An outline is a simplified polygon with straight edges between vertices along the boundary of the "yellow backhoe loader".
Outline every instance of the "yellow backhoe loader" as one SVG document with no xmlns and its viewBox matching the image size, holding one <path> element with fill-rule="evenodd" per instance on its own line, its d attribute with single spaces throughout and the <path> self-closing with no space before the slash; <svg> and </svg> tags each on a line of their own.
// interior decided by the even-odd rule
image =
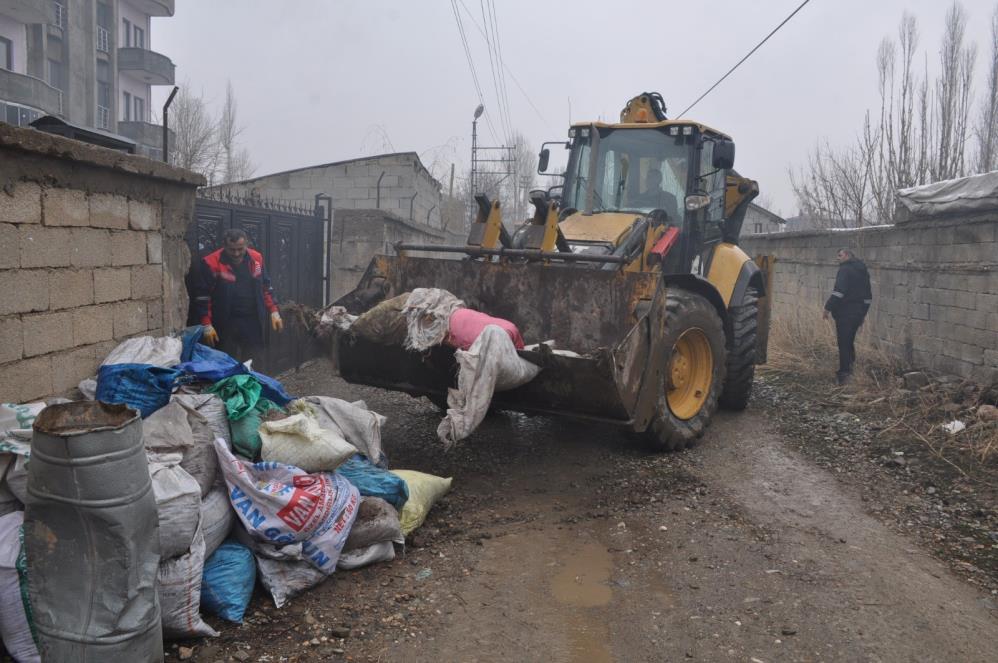
<svg viewBox="0 0 998 663">
<path fill-rule="evenodd" d="M 767 274 L 736 245 L 747 207 L 758 194 L 757 183 L 734 172 L 734 143 L 727 135 L 695 121 L 667 119 L 660 94 L 644 93 L 628 101 L 617 123 L 588 122 L 573 125 L 563 145 L 569 152 L 563 184 L 531 194 L 535 215 L 510 233 L 502 223 L 500 204 L 477 195 L 478 213 L 465 246 L 396 245 L 397 256 L 376 256 L 356 289 L 340 301 L 356 314 L 388 297 L 420 287 L 445 288 L 477 310 L 515 322 L 528 344 L 554 340 L 557 348 L 574 351 L 579 357 L 554 353 L 547 344 L 519 354 L 543 368 L 537 378 L 520 388 L 495 394 L 492 407 L 608 422 L 645 435 L 658 448 L 677 451 L 693 443 L 704 431 L 718 405 L 741 410 L 750 398 L 755 363 L 765 360 L 768 321 Z M 339 372 L 346 381 L 402 391 L 443 403 L 457 376 L 452 348 L 437 347 L 422 355 L 347 334 L 333 347 Z M 547 170 L 552 142 L 542 145 L 538 171 Z M 425 257 L 426 252 L 457 254 L 461 259 Z"/>
</svg>

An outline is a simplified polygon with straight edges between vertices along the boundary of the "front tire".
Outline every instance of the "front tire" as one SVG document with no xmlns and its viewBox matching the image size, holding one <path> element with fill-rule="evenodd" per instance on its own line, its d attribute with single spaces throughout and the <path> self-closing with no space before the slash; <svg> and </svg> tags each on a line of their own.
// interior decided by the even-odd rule
<svg viewBox="0 0 998 663">
<path fill-rule="evenodd" d="M 726 409 L 740 411 L 745 409 L 750 398 L 753 384 L 756 359 L 757 329 L 758 323 L 758 292 L 753 288 L 748 288 L 740 305 L 731 308 L 732 336 L 728 345 L 727 366 L 727 375 L 724 388 L 720 398 L 720 406 Z"/>
<path fill-rule="evenodd" d="M 726 350 L 723 323 L 713 305 L 699 295 L 677 288 L 667 293 L 663 344 L 670 350 L 660 386 L 656 413 L 645 435 L 655 448 L 665 451 L 678 451 L 693 445 L 703 433 L 717 407 L 724 379 Z"/>
</svg>

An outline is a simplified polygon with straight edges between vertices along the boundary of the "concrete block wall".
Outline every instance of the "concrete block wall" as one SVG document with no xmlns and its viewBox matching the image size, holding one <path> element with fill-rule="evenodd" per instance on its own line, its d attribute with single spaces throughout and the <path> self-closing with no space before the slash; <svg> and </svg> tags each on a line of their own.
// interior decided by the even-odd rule
<svg viewBox="0 0 998 663">
<path fill-rule="evenodd" d="M 893 226 L 841 231 L 785 233 L 744 237 L 741 244 L 750 255 L 775 255 L 773 317 L 800 315 L 818 316 L 834 284 L 837 267 L 835 256 L 839 247 L 851 248 L 869 267 L 874 299 L 862 338 L 893 354 L 908 366 L 958 376 L 988 384 L 998 382 L 998 209 L 991 213 L 959 218 L 937 218 Z"/>
<path fill-rule="evenodd" d="M 65 392 L 95 373 L 100 362 L 119 341 L 138 334 L 160 335 L 181 328 L 186 317 L 187 299 L 182 279 L 191 260 L 183 237 L 192 214 L 195 188 L 202 182 L 200 176 L 154 162 L 35 131 L 0 125 L 0 402 L 23 402 Z"/>
</svg>

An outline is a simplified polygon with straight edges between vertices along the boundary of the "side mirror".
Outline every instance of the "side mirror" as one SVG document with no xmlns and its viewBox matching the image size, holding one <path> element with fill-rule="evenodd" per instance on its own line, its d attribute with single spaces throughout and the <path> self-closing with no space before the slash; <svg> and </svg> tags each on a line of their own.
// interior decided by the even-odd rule
<svg viewBox="0 0 998 663">
<path fill-rule="evenodd" d="M 537 171 L 539 173 L 543 173 L 547 170 L 549 162 L 550 156 L 550 152 L 548 148 L 545 148 L 540 151 L 539 155 Z"/>
<path fill-rule="evenodd" d="M 713 151 L 712 164 L 713 168 L 726 170 L 733 168 L 735 156 L 735 145 L 733 141 L 724 139 L 715 141 Z"/>
</svg>

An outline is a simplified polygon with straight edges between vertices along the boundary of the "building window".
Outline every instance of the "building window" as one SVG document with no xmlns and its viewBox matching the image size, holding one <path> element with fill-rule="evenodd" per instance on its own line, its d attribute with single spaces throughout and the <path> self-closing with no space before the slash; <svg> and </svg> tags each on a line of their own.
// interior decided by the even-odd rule
<svg viewBox="0 0 998 663">
<path fill-rule="evenodd" d="M 6 38 L 0 37 L 0 69 L 13 70 L 13 56 L 12 41 Z"/>
<path fill-rule="evenodd" d="M 763 226 L 762 223 L 756 223 L 754 224 L 755 228 L 754 232 L 757 234 L 762 234 L 763 230 Z"/>
<path fill-rule="evenodd" d="M 63 69 L 62 64 L 60 61 L 49 59 L 47 62 L 47 76 L 49 85 L 53 87 L 61 90 L 64 88 L 63 81 Z"/>
<path fill-rule="evenodd" d="M 122 92 L 123 101 L 122 105 L 123 117 L 123 121 L 131 121 L 132 95 L 128 92 Z"/>
<path fill-rule="evenodd" d="M 53 2 L 53 24 L 60 28 L 65 29 L 67 21 L 66 6 L 60 2 Z"/>
<path fill-rule="evenodd" d="M 134 28 L 134 46 L 137 48 L 145 48 L 144 29 L 136 26 Z"/>
<path fill-rule="evenodd" d="M 132 47 L 131 32 L 132 25 L 130 21 L 126 19 L 122 19 L 123 28 L 122 32 L 124 36 L 124 47 Z"/>
<path fill-rule="evenodd" d="M 135 121 L 140 122 L 146 122 L 145 112 L 145 108 L 144 99 L 139 97 L 134 97 L 134 117 Z"/>
<path fill-rule="evenodd" d="M 105 52 L 109 52 L 111 43 L 110 36 L 112 13 L 110 5 L 98 2 L 97 7 L 97 26 L 96 35 L 97 41 L 96 46 L 98 51 Z"/>
<path fill-rule="evenodd" d="M 97 128 L 107 130 L 110 126 L 111 93 L 110 76 L 110 65 L 104 61 L 98 60 L 96 64 L 97 92 L 97 101 L 96 124 Z"/>
</svg>

